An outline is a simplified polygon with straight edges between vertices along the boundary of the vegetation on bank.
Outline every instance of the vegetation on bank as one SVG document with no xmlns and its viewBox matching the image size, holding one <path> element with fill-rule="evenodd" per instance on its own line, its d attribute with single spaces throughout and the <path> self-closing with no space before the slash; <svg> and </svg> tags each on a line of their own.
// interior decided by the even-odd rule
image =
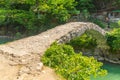
<svg viewBox="0 0 120 80">
<path fill-rule="evenodd" d="M 92 18 L 91 20 L 90 15 L 90 14 L 94 12 L 108 10 L 110 10 L 114 8 L 119 9 L 120 4 L 120 0 L 0 0 L 0 35 L 10 35 L 16 36 L 16 38 L 22 37 L 24 34 L 27 35 L 33 35 L 51 28 L 59 24 L 65 23 L 65 22 L 69 21 L 70 17 L 75 15 L 82 14 L 85 21 L 89 20 L 90 21 L 95 23 L 101 27 L 104 28 L 106 27 L 106 23 L 97 19 Z M 87 33 L 80 37 L 73 39 L 69 44 L 68 42 L 69 45 L 62 44 L 60 45 L 55 43 L 46 51 L 44 56 L 42 58 L 43 63 L 46 65 L 51 67 L 55 69 L 58 74 L 69 80 L 90 80 L 90 76 L 93 75 L 95 76 L 104 75 L 107 73 L 106 70 L 101 69 L 102 63 L 99 62 L 92 57 L 87 57 L 82 55 L 82 53 L 76 53 L 75 54 L 74 49 L 81 49 L 85 48 L 89 49 L 97 47 L 101 49 L 108 49 L 113 51 L 114 52 L 119 53 L 120 51 L 120 29 L 118 28 L 119 29 L 115 29 L 107 34 L 106 37 L 102 37 L 100 34 L 93 31 Z M 120 22 L 117 23 L 111 23 L 110 25 L 112 28 L 120 26 Z M 94 34 L 96 35 L 87 35 L 90 33 Z"/>
<path fill-rule="evenodd" d="M 87 57 L 82 55 L 82 53 L 75 53 L 73 48 L 71 46 L 63 44 L 58 44 L 54 43 L 54 45 L 53 43 L 49 49 L 47 49 L 47 50 L 42 58 L 43 59 L 41 59 L 44 64 L 44 65 L 54 68 L 56 72 L 66 79 L 67 80 L 90 80 L 90 76 L 93 75 L 94 77 L 106 75 L 107 73 L 107 71 L 102 69 L 101 68 L 101 67 L 103 64 L 92 57 Z"/>
<path fill-rule="evenodd" d="M 72 39 L 69 43 L 65 44 L 61 44 L 53 43 L 50 48 L 49 47 L 43 56 L 42 59 L 41 59 L 44 64 L 45 65 L 53 68 L 54 70 L 55 68 L 56 73 L 60 75 L 67 80 L 79 80 L 77 79 L 84 80 L 90 80 L 90 76 L 94 75 L 92 76 L 96 77 L 99 76 L 103 75 L 102 76 L 107 74 L 107 71 L 102 69 L 102 63 L 97 61 L 97 60 L 92 57 L 83 56 L 81 52 L 80 51 L 84 50 L 82 49 L 87 49 L 94 50 L 96 48 L 104 50 L 111 50 L 111 48 L 113 52 L 111 53 L 119 53 L 120 49 L 120 29 L 118 28 L 119 29 L 114 29 L 114 30 L 110 32 L 105 36 L 100 35 L 100 33 L 98 32 L 92 31 L 86 31 L 86 33 L 79 37 Z M 77 52 L 77 53 L 75 52 L 76 50 Z M 106 54 L 105 52 L 104 54 Z"/>
<path fill-rule="evenodd" d="M 111 31 L 106 35 L 107 37 L 107 42 L 112 50 L 117 51 L 119 54 L 120 50 L 120 28 L 116 28 L 118 29 L 114 29 Z"/>
<path fill-rule="evenodd" d="M 97 47 L 99 49 L 108 51 L 110 53 L 117 54 L 115 53 L 120 54 L 120 28 L 114 28 L 114 29 L 107 33 L 106 36 L 102 36 L 100 33 L 93 30 L 87 31 L 82 35 L 79 37 L 77 37 L 73 39 L 68 43 L 67 44 L 71 46 L 76 50 L 74 51 L 81 51 L 85 49 L 92 50 L 96 49 Z M 104 54 L 106 54 L 105 52 Z"/>
<path fill-rule="evenodd" d="M 98 11 L 104 9 L 100 6 L 103 6 L 105 10 L 108 10 L 108 8 L 112 9 L 112 7 L 117 8 L 115 9 L 119 8 L 120 4 L 120 0 L 84 0 L 0 0 L 0 29 L 2 30 L 0 33 L 0 34 L 7 35 L 14 35 L 16 34 L 18 36 L 17 34 L 23 34 L 30 35 L 35 34 L 39 32 L 44 31 L 53 27 L 56 25 L 66 22 L 70 19 L 71 16 L 79 14 L 83 14 L 84 18 L 85 19 L 89 17 L 90 15 L 90 13 Z M 99 23 L 98 21 L 97 23 Z M 100 25 L 102 25 L 101 23 Z"/>
<path fill-rule="evenodd" d="M 80 36 L 73 39 L 69 42 L 67 44 L 71 45 L 75 50 L 89 49 L 98 48 L 105 49 L 109 49 L 109 46 L 107 44 L 107 40 L 105 36 L 104 36 L 100 33 L 94 30 L 87 30 L 84 34 Z"/>
<path fill-rule="evenodd" d="M 48 1 L 42 0 L 11 0 L 0 0 L 0 19 L 1 17 L 0 24 L 1 28 L 3 28 L 4 29 L 6 34 L 10 33 L 7 31 L 12 31 L 14 33 L 18 33 L 16 32 L 27 34 L 33 34 L 37 32 L 43 31 L 50 28 L 50 27 L 55 25 L 59 23 L 65 22 L 66 21 L 70 18 L 70 14 L 76 11 L 75 7 L 76 3 L 75 0 L 46 0 Z"/>
</svg>

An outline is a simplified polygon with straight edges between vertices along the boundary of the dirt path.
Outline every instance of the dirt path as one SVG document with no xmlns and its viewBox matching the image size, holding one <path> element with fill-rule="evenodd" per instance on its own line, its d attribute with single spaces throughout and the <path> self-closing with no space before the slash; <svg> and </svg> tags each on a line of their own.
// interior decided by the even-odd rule
<svg viewBox="0 0 120 80">
<path fill-rule="evenodd" d="M 19 67 L 17 66 L 13 66 L 9 65 L 10 61 L 6 59 L 3 55 L 0 55 L 0 80 L 15 80 L 17 78 L 17 74 L 19 70 Z"/>
<path fill-rule="evenodd" d="M 27 74 L 23 74 L 19 80 L 63 80 L 61 79 L 55 74 L 54 70 L 47 67 L 44 67 L 43 71 L 38 75 L 37 74 L 35 75 Z"/>
<path fill-rule="evenodd" d="M 33 74 L 35 75 L 31 74 L 27 74 L 25 73 L 20 76 L 18 75 L 20 74 L 18 74 L 21 68 L 21 66 L 19 65 L 14 66 L 9 63 L 13 63 L 4 56 L 0 54 L 0 80 L 62 80 L 55 74 L 54 70 L 51 69 L 47 67 L 43 67 L 42 72 L 41 70 L 40 74 Z"/>
</svg>

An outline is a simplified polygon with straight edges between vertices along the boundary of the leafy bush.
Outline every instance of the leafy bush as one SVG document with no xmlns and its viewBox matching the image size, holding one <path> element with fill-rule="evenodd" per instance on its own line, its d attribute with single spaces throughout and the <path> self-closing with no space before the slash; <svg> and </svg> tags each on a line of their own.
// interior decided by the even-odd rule
<svg viewBox="0 0 120 80">
<path fill-rule="evenodd" d="M 119 27 L 120 27 L 120 20 L 117 22 Z"/>
<path fill-rule="evenodd" d="M 116 50 L 120 50 L 120 28 L 117 28 L 113 30 L 106 35 L 107 37 L 107 41 L 109 45 L 111 48 L 111 49 Z"/>
<path fill-rule="evenodd" d="M 43 14 L 49 15 L 49 18 L 51 15 L 51 20 L 53 18 L 59 22 L 63 22 L 69 19 L 70 15 L 70 13 L 68 12 L 73 11 L 75 10 L 74 6 L 76 5 L 75 2 L 75 0 L 68 0 L 70 1 L 66 0 L 50 0 L 48 1 L 42 1 L 42 6 L 41 4 L 37 7 L 39 7 L 39 11 L 45 13 Z"/>
<path fill-rule="evenodd" d="M 118 28 L 120 27 L 119 22 L 120 21 L 116 22 L 112 22 L 110 23 L 110 27 L 111 29 Z"/>
<path fill-rule="evenodd" d="M 84 34 L 79 37 L 77 37 L 71 40 L 68 44 L 72 46 L 75 50 L 79 50 L 83 48 L 87 48 L 88 49 L 93 48 L 97 46 L 96 41 L 97 40 L 93 39 L 92 35 Z"/>
<path fill-rule="evenodd" d="M 3 15 L 4 11 L 3 9 L 0 9 L 0 24 L 2 24 L 5 20 L 6 16 L 5 18 L 5 15 Z"/>
<path fill-rule="evenodd" d="M 51 23 L 55 24 L 55 23 L 57 24 L 62 22 L 66 22 L 69 18 L 72 13 L 69 12 L 76 10 L 75 8 L 76 2 L 75 4 L 75 0 L 46 0 L 48 1 L 44 0 L 0 0 L 0 18 L 1 18 L 0 22 L 0 26 L 8 27 L 11 31 L 11 29 L 15 32 L 17 33 L 18 32 L 30 33 L 37 32 L 41 27 L 42 25 L 42 29 L 45 27 L 50 28 L 46 26 L 53 24 Z"/>
<path fill-rule="evenodd" d="M 76 0 L 77 4 L 76 8 L 79 10 L 84 11 L 82 10 L 94 11 L 92 10 L 94 7 L 93 0 Z"/>
<path fill-rule="evenodd" d="M 105 36 L 104 36 L 100 33 L 98 31 L 92 30 L 87 30 L 84 34 L 79 37 L 77 37 L 71 40 L 68 44 L 72 46 L 76 51 L 79 51 L 85 49 L 93 49 L 97 48 L 104 49 L 109 49 L 109 46 L 107 45 L 107 41 Z"/>
<path fill-rule="evenodd" d="M 4 10 L 4 13 L 0 13 L 3 15 L 0 15 L 1 18 L 2 16 L 2 20 L 0 22 L 1 24 L 0 25 L 3 26 L 7 27 L 8 26 L 9 31 L 11 27 L 10 27 L 11 25 L 14 32 L 19 32 L 17 31 L 23 32 L 37 29 L 35 27 L 35 21 L 39 20 L 37 18 L 36 20 L 36 15 L 32 12 L 25 11 L 21 10 Z"/>
<path fill-rule="evenodd" d="M 60 61 L 64 61 L 67 57 L 69 55 L 73 55 L 74 53 L 74 51 L 72 47 L 67 45 L 57 45 L 56 43 L 52 45 L 45 53 L 43 58 L 42 59 L 42 60 L 45 64 L 50 66 L 51 67 L 55 67 L 55 66 L 63 63 Z"/>
<path fill-rule="evenodd" d="M 101 75 L 105 75 L 107 73 L 106 70 L 104 70 L 100 68 L 103 65 L 101 64 L 103 63 L 99 62 L 92 57 L 90 57 L 82 56 L 82 53 L 76 54 L 71 46 L 63 44 L 59 44 L 61 45 L 55 43 L 55 44 L 52 45 L 45 53 L 41 60 L 42 60 L 42 62 L 46 65 L 55 69 L 57 73 L 61 75 L 67 80 L 90 80 L 90 76 L 92 75 L 96 76 Z"/>
</svg>

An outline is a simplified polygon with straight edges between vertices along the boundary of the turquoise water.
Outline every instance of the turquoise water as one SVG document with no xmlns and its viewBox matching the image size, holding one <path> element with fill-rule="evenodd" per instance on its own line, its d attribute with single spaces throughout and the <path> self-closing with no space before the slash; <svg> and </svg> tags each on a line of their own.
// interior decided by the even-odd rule
<svg viewBox="0 0 120 80">
<path fill-rule="evenodd" d="M 118 64 L 114 64 L 106 62 L 104 62 L 103 68 L 107 70 L 108 72 L 107 76 L 95 78 L 90 80 L 120 80 L 120 65 Z"/>
<path fill-rule="evenodd" d="M 12 41 L 12 39 L 6 38 L 0 38 L 0 44 L 2 44 Z"/>
</svg>

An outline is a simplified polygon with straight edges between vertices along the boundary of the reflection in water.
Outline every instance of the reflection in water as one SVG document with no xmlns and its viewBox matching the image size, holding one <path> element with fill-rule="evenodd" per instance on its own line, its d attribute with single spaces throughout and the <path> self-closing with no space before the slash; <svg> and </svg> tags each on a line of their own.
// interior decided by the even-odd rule
<svg viewBox="0 0 120 80">
<path fill-rule="evenodd" d="M 93 79 L 93 78 L 90 80 L 120 80 L 120 65 L 118 64 L 114 64 L 106 62 L 104 62 L 103 68 L 107 70 L 108 71 L 108 75 L 103 77 L 98 77 Z"/>
</svg>

